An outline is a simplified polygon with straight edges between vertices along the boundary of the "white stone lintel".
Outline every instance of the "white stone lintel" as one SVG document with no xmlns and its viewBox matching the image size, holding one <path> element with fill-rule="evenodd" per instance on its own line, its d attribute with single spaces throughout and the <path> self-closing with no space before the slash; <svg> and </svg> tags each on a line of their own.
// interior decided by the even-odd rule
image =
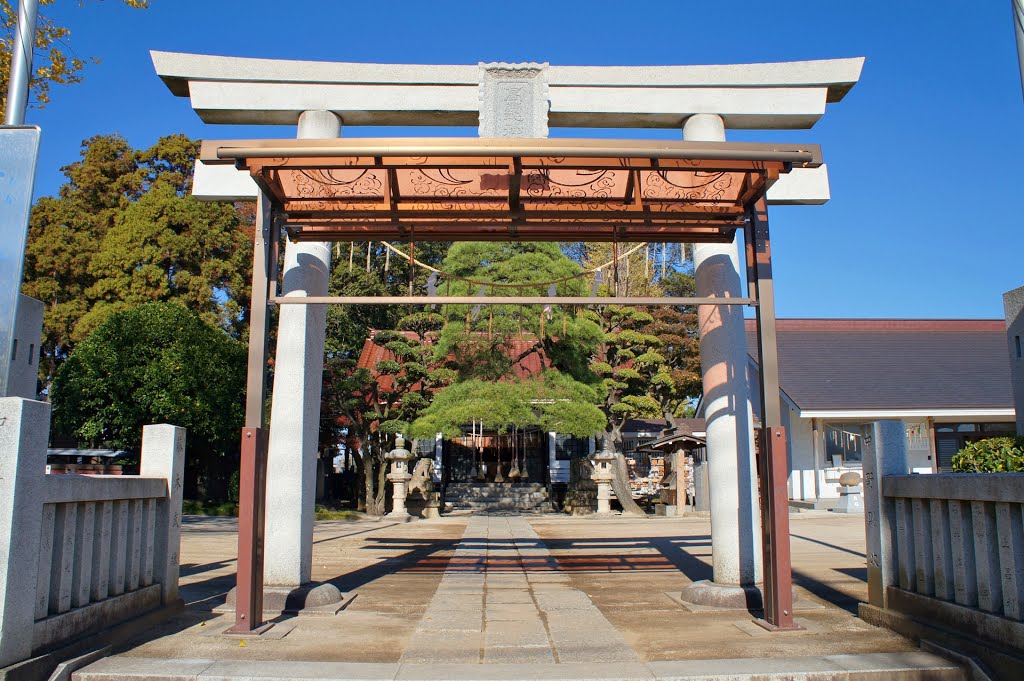
<svg viewBox="0 0 1024 681">
<path fill-rule="evenodd" d="M 176 96 L 189 96 L 197 113 L 205 122 L 231 124 L 294 124 L 302 111 L 312 109 L 335 111 L 347 125 L 477 125 L 479 103 L 480 65 L 367 64 L 257 59 L 161 52 L 151 52 L 156 71 Z M 551 101 L 550 125 L 562 127 L 678 127 L 688 114 L 712 112 L 721 114 L 729 128 L 810 128 L 824 112 L 825 104 L 840 101 L 859 79 L 864 58 L 754 64 L 660 66 L 550 66 L 545 71 Z"/>
</svg>

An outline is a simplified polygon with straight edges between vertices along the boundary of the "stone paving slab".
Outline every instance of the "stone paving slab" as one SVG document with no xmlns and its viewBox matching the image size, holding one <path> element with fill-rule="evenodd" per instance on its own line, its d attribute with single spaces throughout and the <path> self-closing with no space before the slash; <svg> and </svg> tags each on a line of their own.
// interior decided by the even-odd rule
<svg viewBox="0 0 1024 681">
<path fill-rule="evenodd" d="M 514 647 L 496 646 L 487 647 L 484 652 L 483 664 L 495 664 L 510 663 L 520 665 L 555 663 L 554 657 L 550 646 L 546 643 L 540 646 L 518 646 Z"/>
<path fill-rule="evenodd" d="M 745 663 L 724 659 L 706 663 L 711 676 L 693 677 L 697 659 L 716 657 L 763 661 L 793 660 L 803 670 L 771 679 L 883 681 L 931 678 L 948 681 L 951 668 L 920 667 L 903 653 L 917 652 L 914 644 L 886 630 L 872 627 L 855 616 L 856 604 L 865 597 L 863 520 L 831 516 L 791 518 L 794 573 L 802 595 L 826 606 L 800 614 L 807 632 L 779 634 L 763 631 L 748 612 L 690 613 L 667 597 L 711 569 L 707 519 L 671 518 L 584 520 L 555 516 L 470 518 L 464 515 L 401 525 L 376 521 L 318 522 L 315 527 L 313 579 L 332 581 L 359 598 L 337 617 L 283 619 L 275 629 L 289 631 L 283 639 L 251 638 L 244 643 L 218 635 L 231 623 L 210 613 L 234 582 L 236 539 L 233 519 L 185 520 L 182 547 L 182 594 L 189 606 L 181 616 L 117 648 L 118 660 L 161 660 L 125 678 L 198 678 L 203 667 L 181 668 L 176 659 L 219 661 L 250 665 L 257 679 L 273 671 L 264 662 L 284 663 L 297 676 L 305 664 L 317 666 L 319 676 L 334 668 L 359 681 L 356 667 L 330 667 L 342 664 L 385 664 L 399 672 L 419 666 L 459 662 L 464 678 L 500 678 L 505 661 L 522 663 L 503 678 L 573 678 L 588 669 L 643 669 L 642 678 L 655 678 L 651 665 L 665 661 L 667 678 L 733 678 L 724 673 Z M 528 631 L 518 645 L 509 645 L 517 620 L 485 619 L 488 606 L 546 604 L 517 621 Z M 488 544 L 518 550 L 518 559 L 504 552 L 497 566 L 487 564 Z M 526 582 L 524 588 L 487 588 L 510 578 Z M 460 611 L 449 606 L 462 598 L 474 605 Z M 831 657 L 858 653 L 845 666 Z M 541 646 L 540 626 L 548 638 Z"/>
<path fill-rule="evenodd" d="M 522 646 L 526 647 L 539 646 L 550 648 L 548 634 L 544 624 L 538 616 L 534 619 L 518 621 L 500 621 L 488 623 L 485 638 L 485 652 L 491 648 L 505 648 L 513 646 Z"/>
<path fill-rule="evenodd" d="M 967 677 L 962 669 L 940 657 L 928 653 L 911 651 L 903 653 L 798 657 L 669 661 L 642 663 L 525 663 L 461 664 L 456 663 L 402 664 L 342 663 L 332 662 L 216 661 L 205 659 L 166 659 L 118 657 L 101 660 L 75 673 L 73 679 L 80 681 L 117 681 L 146 679 L 156 681 L 276 681 L 286 679 L 320 679 L 327 681 L 708 681 L 966 681 Z"/>
</svg>

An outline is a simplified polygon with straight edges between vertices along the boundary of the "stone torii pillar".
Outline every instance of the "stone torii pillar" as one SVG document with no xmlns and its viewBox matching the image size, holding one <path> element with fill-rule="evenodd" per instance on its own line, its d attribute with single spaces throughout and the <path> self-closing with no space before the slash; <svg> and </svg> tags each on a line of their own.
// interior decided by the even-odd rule
<svg viewBox="0 0 1024 681">
<path fill-rule="evenodd" d="M 311 585 L 312 543 L 314 516 L 316 466 L 319 438 L 321 390 L 326 329 L 326 307 L 321 305 L 285 305 L 280 308 L 270 425 L 267 472 L 265 558 L 266 610 L 285 609 L 278 599 L 298 590 L 303 597 L 292 596 L 290 605 L 308 603 L 305 594 L 315 587 L 318 595 L 316 606 L 342 596 L 332 585 Z M 327 294 L 331 252 L 327 242 L 288 242 L 285 248 L 282 296 L 323 296 Z M 299 116 L 297 137 L 303 139 L 332 139 L 340 136 L 342 120 L 331 111 L 305 111 Z"/>
<path fill-rule="evenodd" d="M 699 581 L 687 586 L 680 597 L 689 602 L 746 608 L 750 598 L 759 599 L 755 585 L 762 581 L 762 553 L 756 467 L 754 457 L 753 414 L 746 372 L 748 362 L 743 311 L 739 306 L 701 306 L 698 310 L 701 358 L 711 501 L 713 582 Z M 726 244 L 694 244 L 696 291 L 697 296 L 744 297 L 740 275 L 738 242 Z M 726 138 L 723 118 L 713 114 L 696 114 L 686 119 L 683 126 L 683 139 L 689 141 L 724 142 Z"/>
</svg>

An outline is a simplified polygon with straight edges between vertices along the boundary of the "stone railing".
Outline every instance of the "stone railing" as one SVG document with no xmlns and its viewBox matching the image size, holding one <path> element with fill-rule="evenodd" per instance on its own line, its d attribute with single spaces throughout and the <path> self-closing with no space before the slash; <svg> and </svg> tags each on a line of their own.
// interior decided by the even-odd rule
<svg viewBox="0 0 1024 681">
<path fill-rule="evenodd" d="M 1018 623 L 1024 620 L 1024 474 L 951 474 L 891 476 L 882 478 L 882 497 L 892 505 L 895 585 L 900 589 L 995 615 Z"/>
<path fill-rule="evenodd" d="M 1024 474 L 909 474 L 901 423 L 880 421 L 864 430 L 864 480 L 869 602 L 861 607 L 861 615 L 866 621 L 887 626 L 916 639 L 925 639 L 969 653 L 996 668 L 1024 661 Z"/>
<path fill-rule="evenodd" d="M 18 398 L 0 399 L 0 668 L 52 650 L 158 608 L 178 606 L 178 573 L 185 430 L 169 424 L 144 427 L 140 476 L 45 475 L 50 405 Z"/>
</svg>

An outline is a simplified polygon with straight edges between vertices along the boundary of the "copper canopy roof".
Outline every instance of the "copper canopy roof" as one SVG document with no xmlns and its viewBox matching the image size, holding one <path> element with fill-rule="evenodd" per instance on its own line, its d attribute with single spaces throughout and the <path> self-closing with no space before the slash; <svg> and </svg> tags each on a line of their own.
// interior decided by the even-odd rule
<svg viewBox="0 0 1024 681">
<path fill-rule="evenodd" d="M 794 167 L 814 167 L 822 164 L 818 145 L 797 145 L 618 140 L 436 138 L 418 139 L 365 139 L 208 141 L 202 145 L 203 163 L 233 163 L 249 172 L 283 218 L 293 240 L 486 240 L 490 238 L 559 241 L 666 241 L 699 242 L 730 241 L 749 211 L 779 176 Z"/>
</svg>

